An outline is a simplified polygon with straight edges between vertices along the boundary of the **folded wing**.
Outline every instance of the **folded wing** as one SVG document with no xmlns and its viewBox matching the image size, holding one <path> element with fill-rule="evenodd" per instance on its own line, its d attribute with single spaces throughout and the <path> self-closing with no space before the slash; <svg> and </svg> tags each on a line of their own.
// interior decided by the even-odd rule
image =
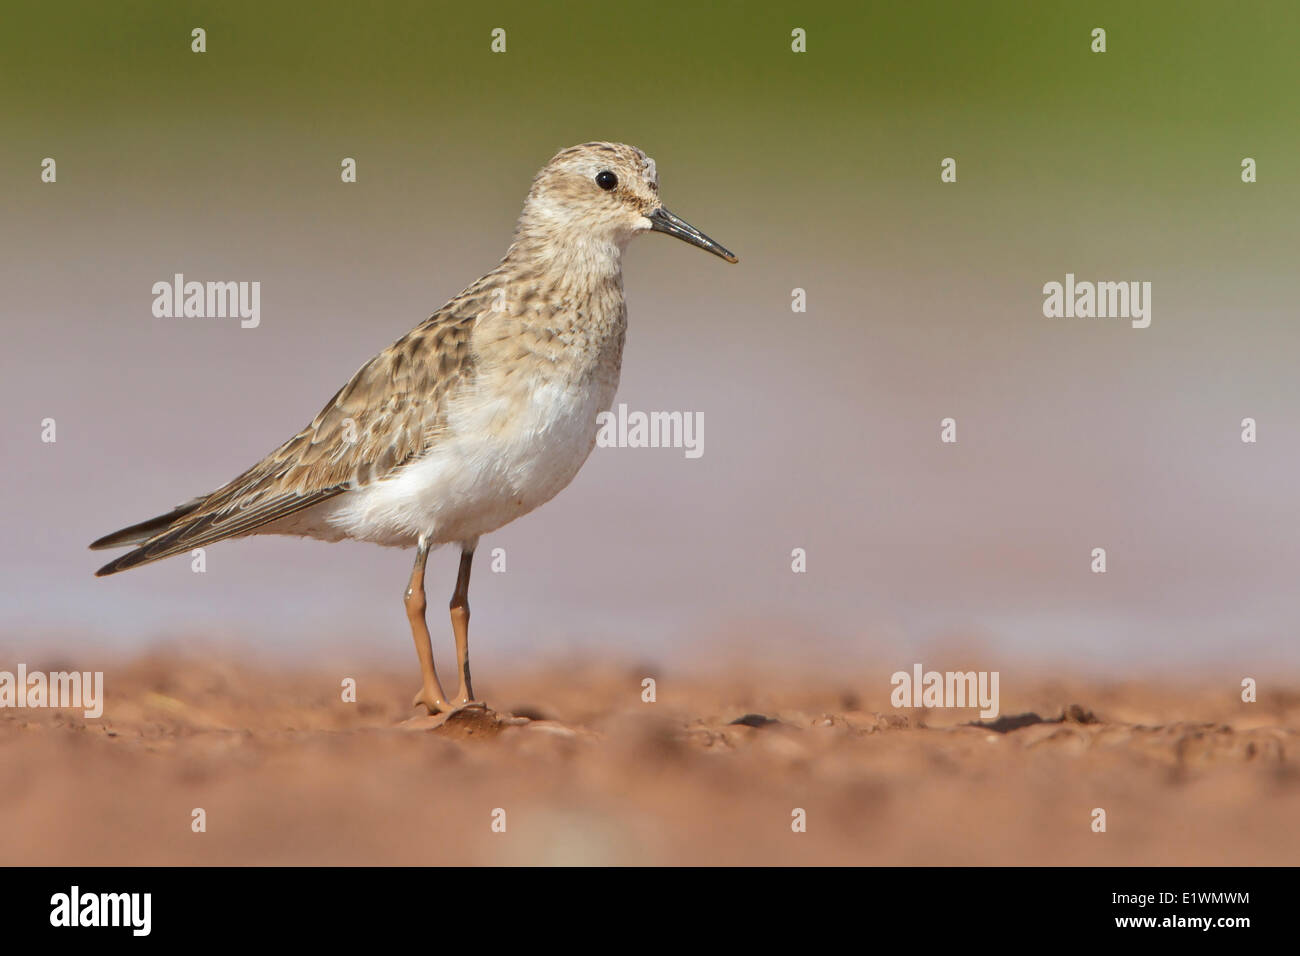
<svg viewBox="0 0 1300 956">
<path fill-rule="evenodd" d="M 474 374 L 468 344 L 474 311 L 453 309 L 454 302 L 363 366 L 304 429 L 250 469 L 211 494 L 189 501 L 168 513 L 103 537 L 90 545 L 94 549 L 139 545 L 95 572 L 97 577 L 112 574 L 229 538 L 250 534 L 280 519 L 391 474 L 435 444 L 443 426 L 448 398 Z"/>
</svg>

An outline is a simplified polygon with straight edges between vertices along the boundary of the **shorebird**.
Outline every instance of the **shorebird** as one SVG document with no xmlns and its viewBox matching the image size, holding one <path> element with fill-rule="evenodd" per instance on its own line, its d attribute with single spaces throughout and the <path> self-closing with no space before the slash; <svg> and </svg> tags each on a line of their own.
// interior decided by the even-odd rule
<svg viewBox="0 0 1300 956">
<path fill-rule="evenodd" d="M 734 263 L 735 255 L 666 209 L 660 200 L 655 162 L 629 145 L 593 141 L 558 152 L 532 182 L 510 246 L 500 264 L 362 367 L 305 428 L 233 481 L 164 514 L 98 539 L 90 548 L 135 547 L 95 572 L 105 576 L 230 538 L 259 534 L 297 535 L 330 541 L 353 539 L 416 550 L 404 602 L 422 673 L 422 684 L 411 705 L 437 715 L 474 702 L 468 657 L 468 583 L 478 539 L 545 503 L 570 483 L 596 444 L 598 414 L 610 408 L 618 385 L 627 319 L 621 268 L 622 255 L 630 239 L 646 230 L 667 233 Z M 449 700 L 437 676 L 425 611 L 425 565 L 431 547 L 459 544 L 461 562 L 449 608 L 457 656 L 458 690 Z"/>
</svg>

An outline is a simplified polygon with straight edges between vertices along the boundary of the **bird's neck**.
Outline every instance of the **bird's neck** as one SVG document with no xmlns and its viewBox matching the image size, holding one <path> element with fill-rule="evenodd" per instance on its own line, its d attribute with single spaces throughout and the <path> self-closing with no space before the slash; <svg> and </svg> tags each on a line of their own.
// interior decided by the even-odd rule
<svg viewBox="0 0 1300 956">
<path fill-rule="evenodd" d="M 556 234 L 554 230 L 520 228 L 502 262 L 514 272 L 538 274 L 551 284 L 579 289 L 622 284 L 621 263 L 623 244 L 611 239 L 590 235 Z"/>
</svg>

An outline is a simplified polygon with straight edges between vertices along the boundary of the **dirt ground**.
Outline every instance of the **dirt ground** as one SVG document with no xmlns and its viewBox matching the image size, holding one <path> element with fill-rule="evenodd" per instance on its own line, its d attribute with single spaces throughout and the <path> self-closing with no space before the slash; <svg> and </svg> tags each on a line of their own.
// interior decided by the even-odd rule
<svg viewBox="0 0 1300 956">
<path fill-rule="evenodd" d="M 500 715 L 469 713 L 436 728 L 405 707 L 415 688 L 414 669 L 355 674 L 359 702 L 343 702 L 339 674 L 153 654 L 110 671 L 105 716 L 95 721 L 69 710 L 0 709 L 0 864 L 1300 864 L 1300 685 L 1242 704 L 1232 682 L 1092 684 L 1041 680 L 1021 690 L 1002 688 L 1002 724 L 970 727 L 975 711 L 894 710 L 887 685 L 874 697 L 850 689 L 882 684 L 878 675 L 835 675 L 833 681 L 713 670 L 682 680 L 659 679 L 655 703 L 643 703 L 639 670 L 546 667 L 480 682 L 479 691 Z M 1106 810 L 1106 833 L 1092 832 L 1093 808 Z M 805 811 L 806 833 L 791 829 L 796 807 Z M 206 832 L 191 829 L 195 808 L 205 811 Z"/>
</svg>

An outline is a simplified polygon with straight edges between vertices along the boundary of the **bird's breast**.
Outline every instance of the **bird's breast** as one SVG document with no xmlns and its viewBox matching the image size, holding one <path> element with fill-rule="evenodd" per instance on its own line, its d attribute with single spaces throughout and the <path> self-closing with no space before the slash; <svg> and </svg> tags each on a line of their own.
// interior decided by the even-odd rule
<svg viewBox="0 0 1300 956">
<path fill-rule="evenodd" d="M 350 494 L 335 515 L 351 536 L 388 543 L 405 543 L 427 534 L 436 543 L 466 541 L 496 529 L 548 501 L 571 482 L 595 445 L 598 414 L 611 406 L 618 383 L 618 356 L 607 351 L 591 362 L 553 362 L 529 353 L 510 362 L 481 361 L 472 382 L 449 400 L 436 435 L 424 453 L 391 476 Z"/>
</svg>

